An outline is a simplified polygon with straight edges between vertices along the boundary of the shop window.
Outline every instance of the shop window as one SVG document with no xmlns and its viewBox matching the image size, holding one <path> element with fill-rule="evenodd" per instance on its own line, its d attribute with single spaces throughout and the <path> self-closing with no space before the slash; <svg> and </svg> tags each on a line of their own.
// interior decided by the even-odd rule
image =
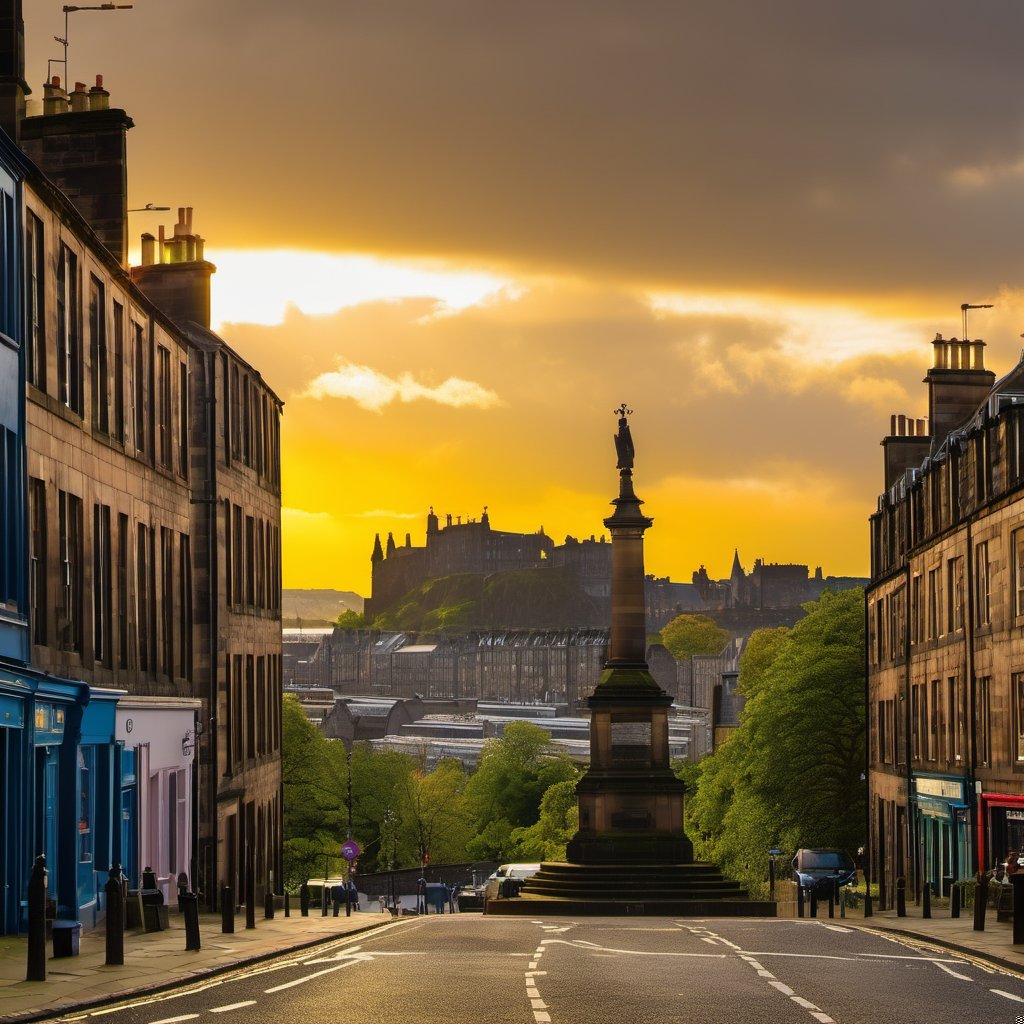
<svg viewBox="0 0 1024 1024">
<path fill-rule="evenodd" d="M 95 798 L 95 746 L 79 746 L 78 765 L 79 797 L 78 802 L 78 859 L 80 863 L 91 863 L 94 858 Z"/>
</svg>

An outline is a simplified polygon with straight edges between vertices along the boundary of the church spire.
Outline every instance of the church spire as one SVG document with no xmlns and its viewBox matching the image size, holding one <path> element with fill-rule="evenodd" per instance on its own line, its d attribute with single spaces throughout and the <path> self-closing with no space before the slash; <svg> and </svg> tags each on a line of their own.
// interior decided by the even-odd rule
<svg viewBox="0 0 1024 1024">
<path fill-rule="evenodd" d="M 371 556 L 371 563 L 375 564 L 383 560 L 384 556 L 381 544 L 379 532 L 375 536 L 374 544 Z"/>
</svg>

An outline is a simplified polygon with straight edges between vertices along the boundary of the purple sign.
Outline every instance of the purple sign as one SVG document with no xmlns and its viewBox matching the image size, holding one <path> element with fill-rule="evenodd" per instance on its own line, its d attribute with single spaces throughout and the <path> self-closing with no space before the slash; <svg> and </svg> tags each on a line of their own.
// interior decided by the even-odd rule
<svg viewBox="0 0 1024 1024">
<path fill-rule="evenodd" d="M 341 853 L 349 861 L 356 859 L 361 852 L 361 847 L 353 840 L 346 840 L 341 846 Z"/>
</svg>

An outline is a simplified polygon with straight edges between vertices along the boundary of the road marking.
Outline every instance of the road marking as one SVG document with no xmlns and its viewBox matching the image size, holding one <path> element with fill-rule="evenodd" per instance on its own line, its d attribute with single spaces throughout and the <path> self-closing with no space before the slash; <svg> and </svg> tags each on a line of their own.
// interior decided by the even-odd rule
<svg viewBox="0 0 1024 1024">
<path fill-rule="evenodd" d="M 534 970 L 529 970 L 527 973 L 527 977 L 534 976 L 534 975 L 539 976 L 546 976 L 548 972 L 544 971 Z"/>
<path fill-rule="evenodd" d="M 531 998 L 530 1002 L 533 1009 L 547 1010 L 547 1007 L 541 998 Z"/>
<path fill-rule="evenodd" d="M 642 951 L 605 947 L 583 940 L 569 940 L 551 939 L 544 942 L 563 944 L 589 952 L 600 952 L 612 954 L 622 954 L 638 956 L 650 956 L 696 958 L 711 958 L 724 959 L 730 955 L 726 953 L 699 953 Z"/>
<path fill-rule="evenodd" d="M 963 974 L 956 972 L 941 962 L 935 962 L 935 966 L 951 976 L 960 980 L 971 982 L 973 979 Z"/>
<path fill-rule="evenodd" d="M 540 999 L 540 994 L 537 988 L 533 986 L 527 986 L 527 994 L 528 998 L 535 999 Z"/>
<path fill-rule="evenodd" d="M 549 1013 L 543 1011 L 535 1010 L 534 1013 L 534 1017 L 538 1024 L 550 1024 L 551 1018 Z"/>
<path fill-rule="evenodd" d="M 227 1012 L 247 1006 L 254 1005 L 257 1000 L 248 1000 L 213 1008 L 211 1008 L 210 1012 L 215 1013 L 222 1013 Z"/>
<path fill-rule="evenodd" d="M 342 963 L 330 968 L 325 969 L 287 983 L 264 990 L 264 994 L 271 994 L 303 984 L 318 977 L 364 962 L 368 958 L 362 958 L 358 957 L 351 960 L 346 963 Z M 155 1024 L 167 1024 L 167 1022 L 155 1022 Z"/>
<path fill-rule="evenodd" d="M 151 1023 L 154 1024 L 176 1024 L 180 1022 L 197 1018 L 200 1014 L 194 1013 L 165 1018 Z"/>
<path fill-rule="evenodd" d="M 536 961 L 531 961 L 528 965 L 528 970 L 532 970 L 536 969 L 537 965 L 537 961 L 535 960 Z"/>
<path fill-rule="evenodd" d="M 1024 998 L 1002 990 L 996 989 L 990 989 L 990 992 L 998 995 L 1013 1001 L 1024 1003 Z"/>
<path fill-rule="evenodd" d="M 794 995 L 794 991 L 782 982 L 774 980 L 769 983 L 780 992 L 785 995 L 790 997 Z"/>
</svg>

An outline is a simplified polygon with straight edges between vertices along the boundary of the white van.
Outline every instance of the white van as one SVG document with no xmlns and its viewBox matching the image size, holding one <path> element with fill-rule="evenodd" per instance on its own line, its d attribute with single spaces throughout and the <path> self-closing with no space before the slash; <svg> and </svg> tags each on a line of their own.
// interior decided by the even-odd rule
<svg viewBox="0 0 1024 1024">
<path fill-rule="evenodd" d="M 522 881 L 530 878 L 540 871 L 541 864 L 537 863 L 513 863 L 501 865 L 486 881 L 484 888 L 484 899 L 498 898 L 501 882 L 507 879 L 514 879 Z"/>
</svg>

